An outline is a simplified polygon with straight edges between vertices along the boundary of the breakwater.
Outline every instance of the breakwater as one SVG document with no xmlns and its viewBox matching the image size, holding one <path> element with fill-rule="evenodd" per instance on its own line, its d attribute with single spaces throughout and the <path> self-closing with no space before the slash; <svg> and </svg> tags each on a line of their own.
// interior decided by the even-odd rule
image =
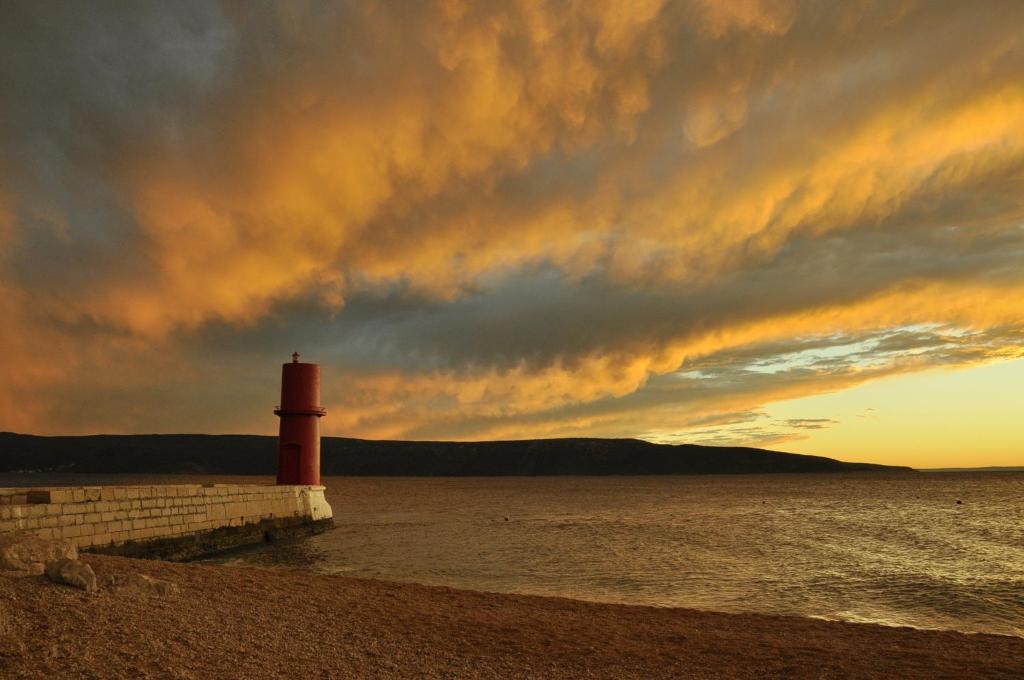
<svg viewBox="0 0 1024 680">
<path fill-rule="evenodd" d="M 32 488 L 0 488 L 0 533 L 25 532 L 44 538 L 70 541 L 80 550 L 133 556 L 184 559 L 282 536 L 323 531 L 332 524 L 332 511 L 324 496 L 324 487 L 227 484 L 176 484 L 170 485 L 96 486 Z"/>
</svg>

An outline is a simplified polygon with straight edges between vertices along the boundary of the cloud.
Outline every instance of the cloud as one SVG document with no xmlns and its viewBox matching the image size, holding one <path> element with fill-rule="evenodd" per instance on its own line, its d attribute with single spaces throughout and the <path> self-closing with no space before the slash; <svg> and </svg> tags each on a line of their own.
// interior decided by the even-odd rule
<svg viewBox="0 0 1024 680">
<path fill-rule="evenodd" d="M 789 427 L 803 429 L 822 429 L 834 424 L 838 424 L 837 420 L 825 418 L 803 418 L 799 419 L 788 419 L 783 422 Z"/>
<path fill-rule="evenodd" d="M 129 7 L 7 2 L 0 28 L 0 290 L 0 364 L 2 427 L 32 431 L 270 430 L 277 362 L 296 348 L 325 363 L 329 431 L 362 436 L 467 438 L 581 434 L 712 437 L 711 421 L 757 410 L 771 400 L 838 389 L 889 374 L 1020 357 L 1024 316 L 1024 111 L 1022 9 L 1011 4 L 968 8 L 954 2 L 651 2 L 579 3 L 141 3 Z M 815 424 L 796 421 L 729 436 L 794 436 Z"/>
</svg>

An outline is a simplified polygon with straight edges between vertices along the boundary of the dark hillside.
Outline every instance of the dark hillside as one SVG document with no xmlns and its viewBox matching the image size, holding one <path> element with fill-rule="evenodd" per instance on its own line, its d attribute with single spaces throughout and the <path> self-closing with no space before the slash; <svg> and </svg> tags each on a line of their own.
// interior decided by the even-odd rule
<svg viewBox="0 0 1024 680">
<path fill-rule="evenodd" d="M 777 452 L 753 448 L 655 444 L 635 439 L 558 439 L 484 442 L 442 442 L 380 441 L 327 437 L 322 439 L 322 474 L 329 475 L 429 476 L 584 475 L 630 475 L 842 472 L 909 469 L 862 463 L 845 463 L 829 458 Z M 107 435 L 43 437 L 0 432 L 0 472 L 31 471 L 53 471 L 93 473 L 276 474 L 276 437 L 248 435 Z"/>
</svg>

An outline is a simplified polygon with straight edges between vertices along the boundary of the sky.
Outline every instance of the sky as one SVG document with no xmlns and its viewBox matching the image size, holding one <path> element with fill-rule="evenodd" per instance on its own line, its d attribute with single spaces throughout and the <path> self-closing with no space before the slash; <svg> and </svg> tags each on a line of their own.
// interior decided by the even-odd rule
<svg viewBox="0 0 1024 680">
<path fill-rule="evenodd" d="M 1024 464 L 1024 108 L 1024 2 L 701 0 L 245 2 L 9 2 L 0 7 L 0 429 L 43 434 L 175 432 L 274 433 L 280 366 L 294 350 L 323 367 L 324 434 L 371 438 L 476 440 L 574 436 L 641 437 L 654 441 L 749 445 L 920 467 Z"/>
</svg>

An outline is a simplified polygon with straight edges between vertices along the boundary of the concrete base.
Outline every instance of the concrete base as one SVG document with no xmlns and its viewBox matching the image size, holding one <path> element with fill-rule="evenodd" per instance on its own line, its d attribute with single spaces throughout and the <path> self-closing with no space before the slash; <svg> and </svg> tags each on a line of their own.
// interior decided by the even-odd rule
<svg viewBox="0 0 1024 680">
<path fill-rule="evenodd" d="M 310 519 L 305 517 L 265 519 L 259 522 L 238 526 L 227 526 L 196 534 L 142 541 L 131 541 L 121 544 L 89 547 L 80 551 L 136 558 L 176 561 L 185 561 L 218 553 L 244 546 L 288 538 L 320 534 L 334 527 L 332 517 Z"/>
</svg>

